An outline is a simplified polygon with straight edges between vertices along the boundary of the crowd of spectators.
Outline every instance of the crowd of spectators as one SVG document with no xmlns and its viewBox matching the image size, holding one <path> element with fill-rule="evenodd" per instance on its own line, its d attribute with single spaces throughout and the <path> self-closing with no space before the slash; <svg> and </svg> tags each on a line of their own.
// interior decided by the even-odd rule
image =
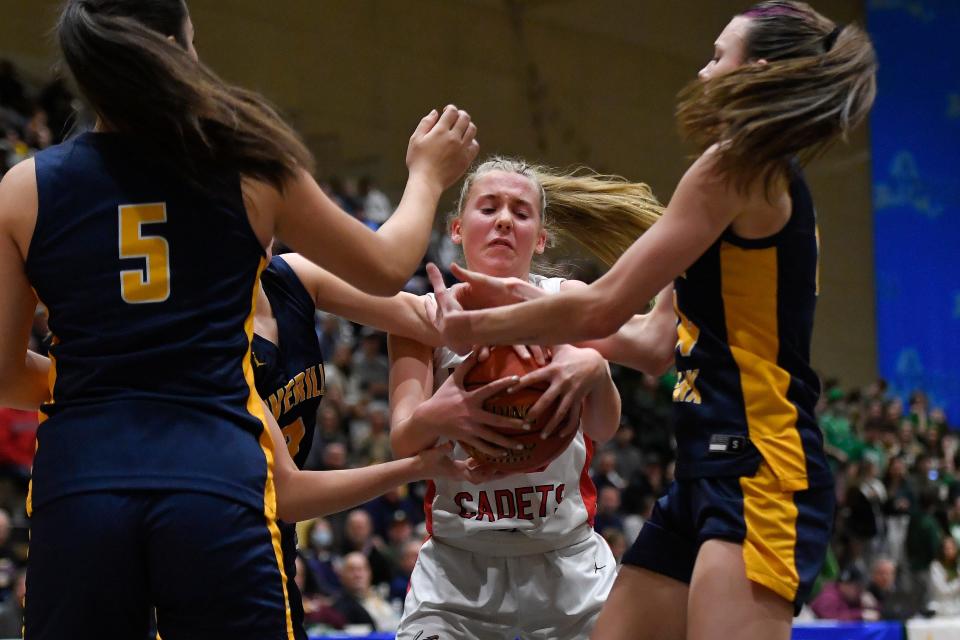
<svg viewBox="0 0 960 640">
<path fill-rule="evenodd" d="M 946 415 L 917 390 L 905 404 L 879 381 L 864 389 L 846 389 L 826 379 L 817 415 L 835 474 L 838 504 L 832 545 L 813 599 L 803 615 L 848 620 L 901 619 L 917 615 L 960 615 L 960 579 L 957 548 L 960 541 L 960 434 L 948 427 Z M 414 483 L 387 493 L 358 509 L 298 525 L 301 550 L 296 577 L 304 598 L 308 627 L 395 629 L 419 547 L 425 535 L 424 483 Z M 590 473 L 599 493 L 595 525 L 619 560 L 673 477 L 674 447 L 671 422 L 673 374 L 658 378 L 614 366 L 614 376 L 623 399 L 623 421 L 614 439 L 597 450 Z M 315 327 L 325 356 L 324 399 L 318 411 L 315 442 L 306 466 L 316 469 L 340 469 L 390 460 L 387 357 L 385 335 L 318 311 Z M 28 534 L 24 503 L 37 423 L 33 413 L 0 408 L 0 638 L 18 635 Z M 0 60 L 0 174 L 15 163 L 61 139 L 75 123 L 76 103 L 63 82 L 57 79 L 35 93 L 27 89 L 10 63 Z M 346 210 L 375 229 L 390 216 L 392 203 L 370 180 L 328 180 L 325 191 Z M 436 233 L 430 256 L 445 265 L 457 255 L 443 233 Z M 38 308 L 30 348 L 45 352 L 46 317 Z M 409 292 L 424 293 L 428 286 L 422 271 L 407 284 Z"/>
</svg>

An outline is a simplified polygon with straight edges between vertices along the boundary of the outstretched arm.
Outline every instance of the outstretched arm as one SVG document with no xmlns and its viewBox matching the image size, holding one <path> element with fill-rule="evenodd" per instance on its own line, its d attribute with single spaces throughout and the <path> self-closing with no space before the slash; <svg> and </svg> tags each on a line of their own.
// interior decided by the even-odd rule
<svg viewBox="0 0 960 640">
<path fill-rule="evenodd" d="M 242 186 L 251 223 L 262 245 L 266 247 L 275 235 L 314 263 L 322 266 L 363 290 L 378 295 L 392 295 L 400 289 L 416 268 L 426 250 L 439 196 L 462 175 L 477 154 L 476 129 L 467 113 L 449 105 L 442 114 L 432 113 L 422 119 L 410 140 L 407 156 L 409 176 L 403 197 L 395 213 L 376 233 L 342 210 L 326 196 L 313 178 L 305 171 L 286 185 L 282 192 L 263 182 L 248 180 Z"/>
<path fill-rule="evenodd" d="M 471 475 L 464 462 L 451 460 L 445 448 L 430 448 L 412 457 L 353 469 L 326 471 L 303 471 L 297 468 L 288 451 L 284 437 L 269 408 L 264 403 L 263 408 L 274 446 L 274 478 L 277 491 L 277 514 L 280 519 L 291 522 L 329 515 L 360 505 L 400 485 L 427 478 L 444 477 L 470 479 Z"/>
<path fill-rule="evenodd" d="M 403 292 L 390 297 L 384 297 L 367 294 L 297 254 L 285 254 L 280 257 L 287 262 L 313 299 L 317 308 L 382 331 L 407 338 L 428 346 L 441 346 L 442 340 L 431 319 L 427 315 L 422 297 Z"/>
<path fill-rule="evenodd" d="M 700 157 L 684 175 L 663 217 L 638 239 L 604 276 L 586 288 L 570 290 L 529 302 L 480 311 L 464 311 L 451 304 L 449 295 L 443 299 L 448 304 L 438 316 L 438 325 L 447 343 L 459 350 L 469 348 L 469 344 L 504 344 L 521 343 L 552 344 L 575 343 L 602 338 L 615 332 L 650 300 L 703 254 L 733 220 L 742 201 L 714 167 L 712 149 Z M 444 286 L 431 277 L 439 298 Z"/>
<path fill-rule="evenodd" d="M 611 362 L 625 366 L 653 375 L 660 375 L 670 367 L 673 361 L 676 338 L 676 319 L 673 309 L 673 288 L 672 283 L 658 294 L 656 306 L 646 314 L 633 316 L 614 333 L 607 337 L 578 343 L 577 346 L 594 349 Z M 531 283 L 517 278 L 499 278 L 464 269 L 455 264 L 451 266 L 453 272 L 462 282 L 455 298 L 465 309 L 482 309 L 538 299 L 550 294 Z M 585 283 L 575 280 L 565 280 L 561 286 L 561 292 L 586 287 Z"/>
</svg>

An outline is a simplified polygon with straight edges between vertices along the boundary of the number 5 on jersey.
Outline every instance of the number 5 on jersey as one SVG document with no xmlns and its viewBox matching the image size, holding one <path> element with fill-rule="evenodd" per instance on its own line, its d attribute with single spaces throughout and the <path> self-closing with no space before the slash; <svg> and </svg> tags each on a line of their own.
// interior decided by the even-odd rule
<svg viewBox="0 0 960 640">
<path fill-rule="evenodd" d="M 146 265 L 142 268 L 120 271 L 121 297 L 128 304 L 156 303 L 166 301 L 170 295 L 169 246 L 166 239 L 160 236 L 143 234 L 143 225 L 150 224 L 163 223 L 167 221 L 166 203 L 155 203 L 151 204 L 125 205 L 119 206 L 119 258 L 124 259 L 144 259 Z"/>
</svg>

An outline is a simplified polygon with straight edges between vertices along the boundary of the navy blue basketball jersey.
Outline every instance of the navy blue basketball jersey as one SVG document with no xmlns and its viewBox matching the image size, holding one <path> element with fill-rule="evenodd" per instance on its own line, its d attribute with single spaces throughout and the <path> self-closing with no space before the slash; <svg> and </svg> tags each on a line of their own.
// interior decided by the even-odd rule
<svg viewBox="0 0 960 640">
<path fill-rule="evenodd" d="M 277 323 L 278 345 L 258 335 L 254 335 L 252 352 L 254 376 L 258 393 L 266 401 L 285 436 L 289 451 L 297 466 L 302 468 L 312 446 L 317 410 L 324 392 L 324 378 L 323 357 L 314 324 L 315 303 L 295 273 L 283 258 L 278 256 L 273 258 L 261 277 L 261 282 Z"/>
<path fill-rule="evenodd" d="M 274 515 L 275 502 L 271 477 L 272 447 L 256 392 L 249 358 L 258 275 L 267 262 L 246 215 L 237 172 L 203 175 L 204 189 L 192 187 L 129 136 L 113 133 L 88 133 L 39 153 L 35 159 L 39 201 L 38 217 L 26 264 L 27 275 L 40 300 L 47 306 L 54 340 L 50 351 L 52 400 L 42 407 L 34 474 L 28 506 L 32 510 L 63 495 L 97 490 L 148 489 L 201 491 L 225 496 Z"/>
<path fill-rule="evenodd" d="M 818 291 L 818 235 L 813 201 L 799 168 L 794 169 L 789 188 L 792 201 L 792 216 L 781 231 L 765 239 L 743 239 L 729 229 L 675 282 L 678 337 L 676 352 L 678 379 L 673 395 L 678 451 L 677 476 L 681 478 L 755 474 L 762 460 L 768 463 L 784 490 L 795 491 L 832 482 L 814 412 L 820 390 L 819 380 L 809 363 L 815 304 Z"/>
</svg>

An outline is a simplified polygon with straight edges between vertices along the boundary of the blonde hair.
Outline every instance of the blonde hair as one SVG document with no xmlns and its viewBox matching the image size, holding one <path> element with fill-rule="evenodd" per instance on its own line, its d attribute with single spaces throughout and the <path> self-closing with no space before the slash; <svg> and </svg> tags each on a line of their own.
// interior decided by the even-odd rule
<svg viewBox="0 0 960 640">
<path fill-rule="evenodd" d="M 585 167 L 564 171 L 510 157 L 494 156 L 480 164 L 465 178 L 452 220 L 461 216 L 468 201 L 471 188 L 479 177 L 495 171 L 513 173 L 527 177 L 536 188 L 540 197 L 540 210 L 541 222 L 548 235 L 548 246 L 571 242 L 578 245 L 607 266 L 611 266 L 634 241 L 661 217 L 664 209 L 647 184 L 631 182 L 620 176 L 601 174 Z M 548 266 L 540 264 L 537 269 L 540 273 L 554 271 Z"/>
<path fill-rule="evenodd" d="M 745 64 L 732 72 L 703 81 L 694 80 L 681 92 L 676 116 L 681 129 L 701 150 L 720 142 L 716 165 L 737 189 L 743 190 L 760 177 L 767 188 L 784 172 L 795 155 L 804 163 L 817 156 L 862 121 L 872 105 L 876 90 L 876 56 L 868 35 L 856 25 L 839 26 L 801 1 L 770 0 L 756 4 L 741 15 L 750 20 L 745 43 L 747 60 L 766 60 L 768 64 Z"/>
</svg>

